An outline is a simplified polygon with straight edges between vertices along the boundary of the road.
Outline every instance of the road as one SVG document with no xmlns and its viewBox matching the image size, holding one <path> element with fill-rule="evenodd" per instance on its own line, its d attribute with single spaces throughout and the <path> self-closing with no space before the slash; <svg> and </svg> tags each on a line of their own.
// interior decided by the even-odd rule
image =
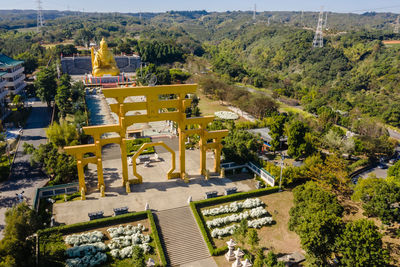
<svg viewBox="0 0 400 267">
<path fill-rule="evenodd" d="M 371 173 L 375 174 L 377 178 L 386 178 L 387 176 L 387 174 L 388 168 L 384 169 L 381 169 L 377 167 L 374 168 L 364 172 L 357 176 L 356 177 L 357 179 L 362 178 L 367 178 Z"/>
<path fill-rule="evenodd" d="M 29 163 L 30 155 L 23 155 L 23 143 L 26 142 L 32 144 L 36 147 L 41 144 L 45 144 L 47 140 L 45 132 L 45 128 L 48 126 L 51 119 L 51 110 L 47 108 L 46 104 L 36 101 L 32 105 L 32 111 L 28 119 L 20 140 L 10 177 L 10 179 L 0 184 L 0 240 L 3 236 L 2 231 L 5 225 L 5 214 L 6 210 L 14 205 L 17 201 L 16 194 L 20 193 L 24 190 L 24 196 L 30 206 L 32 204 L 36 188 L 43 187 L 48 180 L 42 171 L 36 168 L 32 168 Z"/>
<path fill-rule="evenodd" d="M 399 132 L 393 130 L 389 128 L 386 129 L 388 130 L 390 137 L 391 137 L 395 139 L 400 140 L 400 133 L 397 133 Z"/>
</svg>

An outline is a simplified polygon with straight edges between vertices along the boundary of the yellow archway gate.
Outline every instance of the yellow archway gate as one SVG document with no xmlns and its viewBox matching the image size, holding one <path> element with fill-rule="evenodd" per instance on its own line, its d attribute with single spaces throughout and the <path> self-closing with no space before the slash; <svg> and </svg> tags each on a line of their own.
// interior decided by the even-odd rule
<svg viewBox="0 0 400 267">
<path fill-rule="evenodd" d="M 132 163 L 133 173 L 138 179 L 137 183 L 142 183 L 142 179 L 143 177 L 138 173 L 137 172 L 137 167 L 136 160 L 145 149 L 151 147 L 158 146 L 162 146 L 166 149 L 171 153 L 172 160 L 171 165 L 171 169 L 168 171 L 167 176 L 168 179 L 178 178 L 180 177 L 180 173 L 174 173 L 174 171 L 176 167 L 175 152 L 168 146 L 162 141 L 158 141 L 160 142 L 148 143 L 144 143 L 134 155 L 132 158 Z"/>
<path fill-rule="evenodd" d="M 87 134 L 92 136 L 94 140 L 94 144 L 65 147 L 66 153 L 73 155 L 77 158 L 77 164 L 80 187 L 81 192 L 86 192 L 85 180 L 84 176 L 83 167 L 88 163 L 93 163 L 97 164 L 98 183 L 98 188 L 105 190 L 102 167 L 101 148 L 104 144 L 115 143 L 120 144 L 122 164 L 122 186 L 126 187 L 127 192 L 130 192 L 128 177 L 128 173 L 126 143 L 126 135 L 127 129 L 131 124 L 168 120 L 176 122 L 178 126 L 179 144 L 179 158 L 180 170 L 176 177 L 185 178 L 185 136 L 197 133 L 200 137 L 200 174 L 205 176 L 206 170 L 206 149 L 215 149 L 215 154 L 214 171 L 220 173 L 220 158 L 222 146 L 221 143 L 222 138 L 228 134 L 228 130 L 214 131 L 207 131 L 207 124 L 213 121 L 214 116 L 198 117 L 186 118 L 185 109 L 191 105 L 191 99 L 186 98 L 186 95 L 195 93 L 197 88 L 197 84 L 180 84 L 178 85 L 163 85 L 151 87 L 145 86 L 137 87 L 111 88 L 103 89 L 102 91 L 105 97 L 115 99 L 117 103 L 110 105 L 111 111 L 117 114 L 119 119 L 118 124 L 83 127 L 83 131 Z M 143 96 L 146 101 L 136 102 L 125 102 L 126 98 L 132 96 Z M 102 134 L 111 132 L 119 133 L 119 137 L 107 138 L 101 138 Z M 175 95 L 175 99 L 162 99 L 167 95 Z M 94 157 L 85 158 L 84 155 L 89 152 L 94 154 Z M 130 111 L 138 111 L 145 110 L 145 114 L 138 114 Z M 193 129 L 187 129 L 191 124 Z M 207 140 L 213 140 L 210 144 Z M 128 115 L 129 112 L 135 115 Z"/>
</svg>

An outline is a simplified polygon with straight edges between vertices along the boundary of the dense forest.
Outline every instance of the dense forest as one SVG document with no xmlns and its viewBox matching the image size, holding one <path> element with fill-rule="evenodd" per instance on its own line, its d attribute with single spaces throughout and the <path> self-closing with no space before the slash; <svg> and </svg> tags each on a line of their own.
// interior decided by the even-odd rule
<svg viewBox="0 0 400 267">
<path fill-rule="evenodd" d="M 400 35 L 393 33 L 393 24 L 396 18 L 396 14 L 384 13 L 344 14 L 328 13 L 324 34 L 324 48 L 313 49 L 311 45 L 318 13 L 308 12 L 259 12 L 254 22 L 251 12 L 229 12 L 221 13 L 201 11 L 173 11 L 162 13 L 128 14 L 114 13 L 88 13 L 53 11 L 45 11 L 46 27 L 38 34 L 34 29 L 35 11 L 0 11 L 0 52 L 32 62 L 32 57 L 38 57 L 38 63 L 30 62 L 33 66 L 46 64 L 59 53 L 69 54 L 68 49 L 59 46 L 52 49 L 44 49 L 39 44 L 63 43 L 73 40 L 75 46 L 88 46 L 91 40 L 98 41 L 104 36 L 115 53 L 139 53 L 144 61 L 160 65 L 179 61 L 183 62 L 191 55 L 204 58 L 212 70 L 228 83 L 240 83 L 250 85 L 267 90 L 274 96 L 295 99 L 309 112 L 319 115 L 328 107 L 335 116 L 335 123 L 354 130 L 354 121 L 359 119 L 361 115 L 375 118 L 384 123 L 394 126 L 400 126 L 398 79 L 400 53 L 396 46 L 389 47 L 382 44 L 383 40 L 399 39 Z"/>
</svg>

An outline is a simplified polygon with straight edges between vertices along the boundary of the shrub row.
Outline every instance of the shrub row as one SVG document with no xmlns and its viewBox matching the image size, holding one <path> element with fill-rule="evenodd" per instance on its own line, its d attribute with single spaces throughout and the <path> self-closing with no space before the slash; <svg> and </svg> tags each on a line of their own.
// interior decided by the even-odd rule
<svg viewBox="0 0 400 267">
<path fill-rule="evenodd" d="M 65 225 L 46 229 L 37 231 L 38 237 L 40 240 L 40 236 L 49 235 L 55 233 L 68 234 L 92 230 L 98 228 L 110 226 L 110 225 L 128 223 L 137 220 L 147 219 L 149 220 L 152 233 L 159 255 L 161 262 L 161 266 L 166 266 L 166 260 L 165 256 L 160 240 L 159 236 L 152 213 L 149 209 L 148 211 L 145 211 L 134 213 L 125 214 L 113 217 L 104 218 L 91 221 L 78 223 L 69 225 Z"/>
<path fill-rule="evenodd" d="M 138 139 L 128 140 L 127 140 L 126 144 L 127 148 L 127 152 L 128 156 L 130 156 L 134 155 L 137 150 L 145 143 L 151 143 L 151 139 L 149 138 L 136 138 Z M 154 147 L 150 147 L 146 149 L 140 154 L 151 154 L 155 152 L 155 151 Z"/>
<path fill-rule="evenodd" d="M 60 233 L 64 235 L 77 232 L 88 231 L 94 228 L 106 227 L 110 225 L 131 222 L 129 221 L 136 220 L 147 219 L 147 211 L 143 211 L 141 212 L 124 214 L 118 216 L 110 217 L 84 222 L 68 225 L 59 226 L 38 231 L 38 235 L 57 233 Z"/>
<path fill-rule="evenodd" d="M 153 235 L 154 240 L 157 247 L 157 249 L 159 253 L 159 257 L 161 262 L 161 266 L 167 266 L 167 262 L 165 256 L 162 246 L 159 236 L 158 232 L 154 219 L 153 215 L 150 210 L 149 212 L 148 210 L 148 219 L 149 219 Z"/>
<path fill-rule="evenodd" d="M 216 248 L 212 238 L 206 226 L 204 218 L 201 212 L 200 213 L 200 208 L 206 207 L 228 202 L 266 195 L 280 191 L 278 187 L 269 187 L 267 188 L 259 189 L 246 192 L 238 193 L 226 196 L 217 197 L 217 198 L 208 199 L 192 202 L 190 204 L 191 209 L 198 224 L 201 232 L 209 250 L 212 256 L 218 256 L 223 254 L 227 252 L 228 248 L 227 246 L 219 247 L 221 248 Z"/>
<path fill-rule="evenodd" d="M 132 150 L 127 150 L 127 156 L 132 156 L 140 149 L 141 145 L 134 145 Z M 149 147 L 145 149 L 141 154 L 142 155 L 148 154 L 152 154 L 155 153 L 155 148 L 153 147 Z"/>
</svg>

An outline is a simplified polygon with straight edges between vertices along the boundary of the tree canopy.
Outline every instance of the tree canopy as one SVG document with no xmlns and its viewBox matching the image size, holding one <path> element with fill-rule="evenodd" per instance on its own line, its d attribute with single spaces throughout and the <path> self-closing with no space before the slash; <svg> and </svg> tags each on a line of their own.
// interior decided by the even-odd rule
<svg viewBox="0 0 400 267">
<path fill-rule="evenodd" d="M 43 67 L 45 68 L 41 68 L 37 75 L 34 85 L 35 85 L 37 94 L 44 103 L 45 101 L 49 107 L 52 101 L 53 101 L 57 91 L 56 74 L 56 70 L 52 67 Z"/>
<path fill-rule="evenodd" d="M 7 210 L 5 214 L 5 221 L 6 225 L 4 231 L 4 236 L 2 240 L 0 240 L 0 266 L 20 266 L 22 267 L 27 266 L 32 266 L 35 264 L 34 259 L 34 244 L 35 239 L 31 237 L 40 227 L 40 221 L 38 216 L 35 211 L 30 208 L 25 202 L 23 202 Z"/>
<path fill-rule="evenodd" d="M 373 222 L 365 219 L 347 223 L 342 233 L 336 242 L 337 250 L 340 256 L 340 263 L 344 266 L 364 267 L 365 266 L 386 266 L 389 262 L 389 256 L 387 251 L 382 246 L 382 236 Z"/>
</svg>

